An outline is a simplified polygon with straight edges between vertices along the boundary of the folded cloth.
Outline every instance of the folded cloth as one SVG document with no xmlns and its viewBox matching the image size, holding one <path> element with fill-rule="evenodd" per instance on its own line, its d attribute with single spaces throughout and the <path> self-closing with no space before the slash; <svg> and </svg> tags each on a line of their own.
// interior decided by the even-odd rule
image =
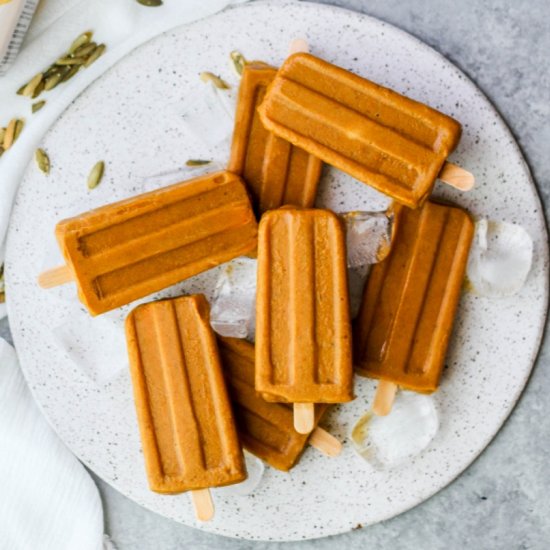
<svg viewBox="0 0 550 550">
<path fill-rule="evenodd" d="M 12 549 L 71 550 L 98 550 L 103 548 L 103 517 L 101 500 L 97 488 L 86 470 L 62 442 L 47 423 L 34 401 L 20 370 L 14 349 L 0 338 L 0 547 Z"/>
<path fill-rule="evenodd" d="M 156 8 L 146 7 L 133 0 L 83 0 L 67 9 L 68 1 L 55 0 L 59 6 L 61 15 L 56 18 L 55 11 L 44 9 L 43 14 L 52 23 L 38 34 L 31 27 L 29 40 L 6 75 L 0 79 L 0 126 L 4 126 L 13 118 L 25 118 L 25 127 L 18 140 L 0 159 L 0 266 L 3 261 L 4 253 L 3 248 L 11 210 L 18 186 L 27 165 L 45 133 L 67 107 L 88 85 L 129 52 L 159 34 L 170 29 L 211 15 L 233 4 L 241 3 L 247 0 L 164 0 L 162 6 Z M 16 95 L 17 90 L 66 51 L 75 37 L 87 30 L 94 30 L 94 40 L 108 45 L 104 55 L 74 78 L 44 95 L 47 103 L 40 111 L 31 116 L 29 99 Z M 42 29 L 40 8 L 34 24 Z"/>
</svg>

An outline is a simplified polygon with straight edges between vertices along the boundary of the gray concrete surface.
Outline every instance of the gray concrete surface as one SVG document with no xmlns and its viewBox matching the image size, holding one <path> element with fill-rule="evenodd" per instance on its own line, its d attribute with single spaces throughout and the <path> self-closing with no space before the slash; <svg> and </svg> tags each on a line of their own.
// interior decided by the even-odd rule
<svg viewBox="0 0 550 550">
<path fill-rule="evenodd" d="M 550 389 L 550 345 L 547 339 L 525 393 L 509 420 L 490 446 L 472 466 L 451 485 L 418 507 L 387 522 L 335 537 L 300 543 L 255 543 L 228 539 L 203 533 L 158 516 L 143 509 L 97 479 L 105 507 L 106 529 L 120 550 L 218 549 L 222 550 L 309 549 L 437 550 L 472 549 L 479 550 L 550 549 L 550 444 L 550 416 L 548 408 Z M 398 0 L 320 0 L 378 17 L 415 35 L 445 55 L 469 75 L 489 97 L 506 120 L 517 138 L 531 167 L 548 214 L 550 187 L 550 3 L 546 0 L 421 0 L 405 2 Z M 7 321 L 0 321 L 0 336 L 9 335 Z"/>
</svg>

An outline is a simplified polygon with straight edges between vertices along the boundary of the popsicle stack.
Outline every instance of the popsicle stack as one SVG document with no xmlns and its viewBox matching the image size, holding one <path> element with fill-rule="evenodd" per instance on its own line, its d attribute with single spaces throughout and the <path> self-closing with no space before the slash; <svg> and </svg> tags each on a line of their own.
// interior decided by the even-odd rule
<svg viewBox="0 0 550 550">
<path fill-rule="evenodd" d="M 144 297 L 243 254 L 257 253 L 256 344 L 216 336 L 209 325 L 209 306 L 203 295 L 177 297 L 139 305 L 127 316 L 126 329 L 136 407 L 150 489 L 162 493 L 192 492 L 198 517 L 205 521 L 214 515 L 209 488 L 241 482 L 246 476 L 242 446 L 279 470 L 292 469 L 308 443 L 330 456 L 338 455 L 341 444 L 318 425 L 329 404 L 345 403 L 353 399 L 353 363 L 358 374 L 381 380 L 373 405 L 376 414 L 388 414 L 397 386 L 428 393 L 438 388 L 458 302 L 473 230 L 471 217 L 461 208 L 428 200 L 437 178 L 465 191 L 474 184 L 470 173 L 446 161 L 459 142 L 462 126 L 451 117 L 309 54 L 292 54 L 279 70 L 258 61 L 247 65 L 243 71 L 228 169 L 115 203 L 58 223 L 55 233 L 67 265 L 42 274 L 39 281 L 44 288 L 75 280 L 80 299 L 94 316 Z M 323 161 L 390 196 L 396 222 L 391 251 L 384 261 L 374 266 L 364 290 L 361 310 L 352 330 L 349 310 L 344 226 L 338 216 L 327 209 L 313 208 Z"/>
</svg>

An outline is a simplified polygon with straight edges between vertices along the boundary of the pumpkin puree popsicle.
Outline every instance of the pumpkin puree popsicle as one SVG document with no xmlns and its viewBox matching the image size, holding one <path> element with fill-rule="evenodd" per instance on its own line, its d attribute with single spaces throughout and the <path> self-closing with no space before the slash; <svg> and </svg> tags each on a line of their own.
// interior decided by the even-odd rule
<svg viewBox="0 0 550 550">
<path fill-rule="evenodd" d="M 218 336 L 218 343 L 228 389 L 232 401 L 239 437 L 245 449 L 279 470 L 288 471 L 296 464 L 308 443 L 328 456 L 335 456 L 341 452 L 341 443 L 327 432 L 317 426 L 311 434 L 299 434 L 294 430 L 292 408 L 289 404 L 266 402 L 255 389 L 254 384 L 255 346 L 245 340 Z M 315 427 L 329 406 L 322 404 L 315 407 Z"/>
<path fill-rule="evenodd" d="M 270 87 L 259 109 L 262 122 L 269 131 L 393 198 L 404 205 L 414 208 L 422 204 L 429 195 L 437 177 L 456 187 L 467 190 L 473 186 L 473 176 L 460 168 L 445 162 L 448 156 L 457 146 L 461 133 L 461 126 L 456 120 L 428 106 L 408 98 L 307 53 L 298 53 L 287 58 Z"/>
<path fill-rule="evenodd" d="M 72 280 L 76 280 L 79 297 L 92 315 L 103 313 L 165 288 L 236 257 L 254 251 L 257 243 L 257 224 L 244 182 L 238 176 L 228 172 L 218 172 L 193 179 L 99 208 L 57 223 L 56 236 L 67 265 L 41 274 L 39 284 L 46 288 Z"/>
<path fill-rule="evenodd" d="M 318 183 L 321 173 L 322 161 L 265 129 L 256 110 L 264 98 L 268 86 L 273 80 L 277 72 L 275 68 L 260 62 L 252 62 L 244 67 L 240 87 L 231 152 L 228 170 L 243 177 L 252 195 L 256 210 L 260 214 L 266 211 L 286 204 L 305 207 L 312 207 L 315 201 Z"/>
<path fill-rule="evenodd" d="M 313 403 L 342 403 L 353 399 L 351 348 L 351 332 L 349 316 L 345 244 L 343 227 L 337 216 L 326 210 L 283 208 L 265 213 L 259 227 L 256 314 L 256 389 L 268 401 L 294 403 L 294 419 L 296 431 L 308 434 L 314 426 Z"/>
<path fill-rule="evenodd" d="M 384 261 L 373 266 L 364 290 L 361 309 L 354 327 L 355 366 L 359 374 L 381 380 L 373 409 L 378 414 L 387 414 L 390 410 L 396 386 L 429 394 L 437 389 L 444 364 L 445 356 L 460 295 L 474 228 L 470 215 L 460 208 L 427 201 L 421 209 L 413 210 L 402 207 L 396 209 L 396 233 L 390 254 Z"/>
<path fill-rule="evenodd" d="M 214 514 L 209 492 L 201 490 L 240 482 L 246 478 L 246 471 L 222 372 L 215 334 L 209 324 L 208 303 L 202 294 L 146 303 L 135 308 L 126 319 L 126 332 L 135 402 L 149 484 L 152 490 L 161 493 L 176 493 L 191 490 L 199 518 L 207 521 Z"/>
</svg>

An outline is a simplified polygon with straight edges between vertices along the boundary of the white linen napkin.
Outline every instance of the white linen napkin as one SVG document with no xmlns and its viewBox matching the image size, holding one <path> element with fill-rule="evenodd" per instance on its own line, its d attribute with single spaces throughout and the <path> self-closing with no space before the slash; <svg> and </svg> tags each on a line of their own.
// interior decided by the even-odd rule
<svg viewBox="0 0 550 550">
<path fill-rule="evenodd" d="M 34 401 L 20 370 L 14 349 L 0 338 L 0 548 L 12 549 L 71 550 L 100 550 L 103 546 L 103 513 L 99 493 L 93 481 L 83 466 L 65 446 L 47 423 Z"/>
<path fill-rule="evenodd" d="M 15 63 L 4 77 L 0 78 L 0 125 L 5 125 L 14 117 L 25 118 L 25 127 L 18 140 L 0 159 L 0 265 L 4 256 L 3 246 L 13 201 L 24 170 L 45 133 L 72 101 L 94 80 L 133 49 L 161 33 L 177 26 L 200 19 L 217 12 L 232 4 L 242 3 L 247 0 L 164 0 L 163 6 L 156 8 L 146 7 L 133 0 L 85 0 L 77 2 L 67 10 L 68 0 L 49 0 L 58 4 L 61 15 L 57 15 L 52 5 L 38 12 L 36 24 L 41 31 L 38 35 L 31 26 L 30 40 L 21 51 Z M 47 67 L 68 49 L 73 39 L 86 30 L 94 30 L 94 40 L 107 44 L 106 53 L 89 67 L 81 71 L 70 81 L 39 97 L 47 101 L 46 105 L 38 112 L 31 116 L 29 99 L 16 95 L 16 91 L 39 71 Z M 40 22 L 42 14 L 51 24 L 45 28 Z M 4 315 L 0 307 L 0 318 Z"/>
</svg>

